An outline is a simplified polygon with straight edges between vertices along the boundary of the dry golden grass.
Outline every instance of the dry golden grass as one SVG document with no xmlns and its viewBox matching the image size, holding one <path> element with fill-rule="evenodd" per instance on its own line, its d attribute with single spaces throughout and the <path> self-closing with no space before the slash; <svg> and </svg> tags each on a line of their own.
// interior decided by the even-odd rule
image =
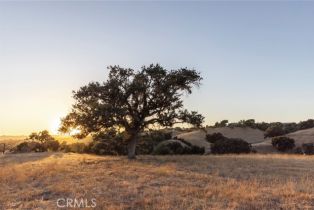
<svg viewBox="0 0 314 210">
<path fill-rule="evenodd" d="M 136 161 L 129 161 L 124 157 L 103 157 L 91 155 L 52 153 L 45 153 L 41 154 L 21 154 L 0 156 L 0 209 L 57 209 L 56 202 L 58 198 L 97 198 L 97 209 L 146 209 L 150 210 L 159 209 L 314 209 L 314 157 L 287 155 L 235 155 L 213 156 L 140 156 Z"/>
</svg>

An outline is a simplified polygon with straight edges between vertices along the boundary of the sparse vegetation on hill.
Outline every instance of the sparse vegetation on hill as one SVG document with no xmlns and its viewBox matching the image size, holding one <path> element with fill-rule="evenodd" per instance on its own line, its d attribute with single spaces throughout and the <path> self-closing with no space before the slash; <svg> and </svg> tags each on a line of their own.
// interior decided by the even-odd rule
<svg viewBox="0 0 314 210">
<path fill-rule="evenodd" d="M 175 155 L 194 154 L 200 154 L 200 155 L 204 154 L 205 150 L 203 147 L 199 147 L 191 144 L 190 143 L 183 140 L 169 140 L 162 142 L 157 145 L 153 152 L 154 155 Z"/>
<path fill-rule="evenodd" d="M 288 150 L 292 150 L 295 146 L 295 142 L 294 139 L 293 139 L 286 137 L 282 136 L 280 137 L 275 137 L 272 139 L 272 143 L 273 147 L 274 147 L 279 151 L 283 152 Z"/>
<path fill-rule="evenodd" d="M 314 120 L 312 119 L 311 119 L 297 123 L 289 123 L 273 122 L 269 123 L 263 122 L 257 122 L 253 119 L 249 119 L 247 120 L 240 120 L 239 122 L 233 123 L 229 123 L 228 120 L 224 120 L 220 122 L 216 122 L 214 127 L 229 127 L 233 128 L 237 127 L 258 129 L 264 131 L 265 131 L 265 138 L 269 137 L 273 137 L 283 135 L 301 130 L 312 128 L 314 128 Z"/>
<path fill-rule="evenodd" d="M 245 153 L 250 153 L 252 148 L 251 149 L 251 144 L 250 144 L 242 139 L 230 138 L 228 138 L 224 136 L 220 133 L 215 133 L 211 134 L 207 134 L 206 136 L 206 140 L 210 143 L 211 143 L 211 152 L 214 154 L 219 154 L 238 153 L 236 154 Z"/>
<path fill-rule="evenodd" d="M 31 152 L 39 152 L 54 151 L 58 151 L 60 146 L 59 142 L 52 137 L 49 133 L 49 132 L 45 130 L 38 133 L 33 133 L 29 135 L 28 139 L 25 140 L 9 150 L 16 153 Z"/>
<path fill-rule="evenodd" d="M 302 144 L 302 152 L 307 155 L 314 155 L 314 143 L 304 143 L 306 144 Z"/>
<path fill-rule="evenodd" d="M 286 134 L 286 131 L 284 129 L 282 124 L 281 123 L 277 123 L 275 124 L 274 124 L 267 128 L 264 134 L 265 138 L 269 137 L 273 137 L 280 136 Z"/>
<path fill-rule="evenodd" d="M 210 134 L 206 134 L 206 140 L 210 143 L 214 143 L 220 140 L 223 140 L 227 137 L 225 137 L 220 133 L 214 133 Z"/>
<path fill-rule="evenodd" d="M 211 152 L 214 154 L 231 154 L 250 153 L 251 151 L 251 145 L 245 141 L 241 139 L 232 139 L 224 138 L 226 139 L 219 140 L 212 144 L 211 147 Z"/>
</svg>

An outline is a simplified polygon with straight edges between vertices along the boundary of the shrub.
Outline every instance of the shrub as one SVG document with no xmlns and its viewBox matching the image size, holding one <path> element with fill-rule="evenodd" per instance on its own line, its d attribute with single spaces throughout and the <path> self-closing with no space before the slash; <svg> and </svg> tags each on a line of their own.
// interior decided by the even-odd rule
<svg viewBox="0 0 314 210">
<path fill-rule="evenodd" d="M 21 143 L 11 150 L 11 151 L 16 152 L 24 152 L 22 153 L 29 152 L 39 152 L 54 151 L 58 151 L 60 145 L 58 141 L 53 138 L 49 133 L 48 131 L 42 131 L 38 133 L 33 133 L 29 135 L 29 140 L 27 140 Z"/>
<path fill-rule="evenodd" d="M 283 128 L 283 124 L 281 123 L 277 123 L 272 125 L 268 128 L 267 128 L 264 134 L 264 136 L 265 138 L 270 137 L 280 136 L 285 134 L 285 132 Z"/>
<path fill-rule="evenodd" d="M 94 136 L 94 141 L 89 145 L 90 149 L 90 152 L 95 153 L 101 155 L 127 155 L 127 147 L 126 149 L 127 142 L 124 141 L 124 135 L 122 132 L 121 134 L 115 135 L 99 134 L 96 136 Z M 152 154 L 155 147 L 161 142 L 171 139 L 173 133 L 162 131 L 151 131 L 143 133 L 138 138 L 136 153 L 138 155 Z"/>
<path fill-rule="evenodd" d="M 190 151 L 186 154 L 203 154 L 205 153 L 205 149 L 204 147 L 200 147 L 195 145 L 193 145 L 189 142 L 184 140 L 185 139 L 180 138 L 179 140 L 190 147 Z"/>
<path fill-rule="evenodd" d="M 310 119 L 306 121 L 301 121 L 299 124 L 299 128 L 300 130 L 305 129 L 313 128 L 314 126 L 314 120 L 312 119 Z"/>
<path fill-rule="evenodd" d="M 251 151 L 251 144 L 241 139 L 238 139 L 226 138 L 217 141 L 211 145 L 211 152 L 214 154 L 220 154 L 237 153 L 235 154 L 244 153 L 250 153 Z"/>
<path fill-rule="evenodd" d="M 226 127 L 228 124 L 228 120 L 223 120 L 220 122 L 216 122 L 214 126 L 215 127 Z"/>
<path fill-rule="evenodd" d="M 256 128 L 262 131 L 266 131 L 270 126 L 270 124 L 265 122 L 260 122 L 262 123 L 256 123 Z"/>
<path fill-rule="evenodd" d="M 281 152 L 293 149 L 295 147 L 295 143 L 294 139 L 282 136 L 280 137 L 276 137 L 272 139 L 272 143 L 273 147 L 274 147 L 279 151 L 283 151 Z"/>
<path fill-rule="evenodd" d="M 172 139 L 172 132 L 167 132 L 165 133 L 164 134 L 164 138 L 165 140 L 169 140 Z"/>
<path fill-rule="evenodd" d="M 48 151 L 57 151 L 59 150 L 60 144 L 57 140 L 49 140 L 45 142 L 44 141 L 43 145 L 46 149 Z"/>
<path fill-rule="evenodd" d="M 38 132 L 39 133 L 34 132 L 29 135 L 29 139 L 34 141 L 38 141 L 42 143 L 46 142 L 47 141 L 51 141 L 55 140 L 49 133 L 47 130 L 42 131 Z"/>
<path fill-rule="evenodd" d="M 12 151 L 18 153 L 37 152 L 46 152 L 47 150 L 44 146 L 44 145 L 38 142 L 34 141 L 26 141 L 19 144 L 14 148 L 13 147 Z"/>
<path fill-rule="evenodd" d="M 283 127 L 285 134 L 294 132 L 299 130 L 299 125 L 296 123 L 285 123 L 284 122 Z"/>
<path fill-rule="evenodd" d="M 223 140 L 227 137 L 225 137 L 220 133 L 213 133 L 211 134 L 207 134 L 206 136 L 206 140 L 210 143 L 214 143 L 219 140 Z"/>
<path fill-rule="evenodd" d="M 66 142 L 62 142 L 62 143 L 59 148 L 60 151 L 68 153 L 70 152 L 77 153 L 88 153 L 89 151 L 89 145 L 87 145 L 83 143 L 79 143 L 67 144 Z"/>
<path fill-rule="evenodd" d="M 250 119 L 248 120 L 244 120 L 243 123 L 244 127 L 256 128 L 255 120 L 254 119 Z"/>
<path fill-rule="evenodd" d="M 204 154 L 205 150 L 203 147 L 191 146 L 190 146 L 179 140 L 170 140 L 168 141 L 164 141 L 157 145 L 153 152 L 154 155 L 174 155 L 193 154 Z"/>
<path fill-rule="evenodd" d="M 99 155 L 126 155 L 127 153 L 126 144 L 118 140 L 114 141 L 115 140 L 105 140 L 103 141 L 93 141 L 89 146 L 91 154 L 92 153 L 98 154 Z"/>
<path fill-rule="evenodd" d="M 303 149 L 300 147 L 296 147 L 293 152 L 295 153 L 293 154 L 304 154 Z"/>
<path fill-rule="evenodd" d="M 74 143 L 69 145 L 70 151 L 70 152 L 77 153 L 86 153 L 87 151 L 86 152 L 87 145 L 86 145 L 83 143 Z"/>
<path fill-rule="evenodd" d="M 314 144 L 312 143 L 304 143 L 306 144 L 302 144 L 302 149 L 304 153 L 304 154 L 309 155 L 314 155 Z"/>
</svg>

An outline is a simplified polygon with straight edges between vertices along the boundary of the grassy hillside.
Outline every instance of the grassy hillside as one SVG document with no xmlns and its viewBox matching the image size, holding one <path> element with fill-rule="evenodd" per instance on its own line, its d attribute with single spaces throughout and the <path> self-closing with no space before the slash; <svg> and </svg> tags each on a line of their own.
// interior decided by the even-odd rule
<svg viewBox="0 0 314 210">
<path fill-rule="evenodd" d="M 312 209 L 314 205 L 314 182 L 312 178 L 314 171 L 314 157 L 310 157 L 290 155 L 236 155 L 214 156 L 141 156 L 135 161 L 129 161 L 124 157 L 104 157 L 88 155 L 53 153 L 43 153 L 41 154 L 21 154 L 0 156 L 0 186 L 0 209 L 56 209 L 56 199 L 61 198 L 83 198 L 90 199 L 95 198 L 97 202 L 97 209 L 248 209 Z"/>
<path fill-rule="evenodd" d="M 296 144 L 296 146 L 300 146 L 304 143 L 314 143 L 314 128 L 310 128 L 312 129 L 308 129 L 302 130 L 292 133 L 285 135 L 287 136 L 294 139 Z"/>
<path fill-rule="evenodd" d="M 248 128 L 243 128 L 237 127 L 233 128 L 227 127 L 221 127 L 219 128 L 208 128 L 206 129 L 208 134 L 217 133 L 221 133 L 225 136 L 229 138 L 240 138 L 250 143 L 259 143 L 265 141 L 264 136 L 264 132 L 260 130 L 256 129 Z M 205 132 L 201 130 L 191 131 L 193 132 L 184 133 L 177 136 L 191 142 L 201 140 L 205 140 Z"/>
</svg>

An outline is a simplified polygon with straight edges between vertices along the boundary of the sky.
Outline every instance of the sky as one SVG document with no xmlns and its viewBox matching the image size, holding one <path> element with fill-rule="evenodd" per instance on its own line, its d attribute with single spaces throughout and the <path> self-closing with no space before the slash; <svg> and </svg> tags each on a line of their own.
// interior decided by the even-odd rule
<svg viewBox="0 0 314 210">
<path fill-rule="evenodd" d="M 276 121 L 289 122 L 314 118 L 314 23 L 314 2 L 251 1 L 195 2 L 63 2 L 6 2 L 0 1 L 0 135 L 24 135 L 34 131 L 45 129 L 55 130 L 60 117 L 65 116 L 70 110 L 72 101 L 72 91 L 92 81 L 105 81 L 108 73 L 107 66 L 116 65 L 138 69 L 142 66 L 157 62 L 168 69 L 187 67 L 200 71 L 204 79 L 200 88 L 194 90 L 193 94 L 183 98 L 187 109 L 200 111 L 206 118 L 207 125 L 227 118 L 231 122 L 252 118 L 258 121 Z"/>
</svg>

